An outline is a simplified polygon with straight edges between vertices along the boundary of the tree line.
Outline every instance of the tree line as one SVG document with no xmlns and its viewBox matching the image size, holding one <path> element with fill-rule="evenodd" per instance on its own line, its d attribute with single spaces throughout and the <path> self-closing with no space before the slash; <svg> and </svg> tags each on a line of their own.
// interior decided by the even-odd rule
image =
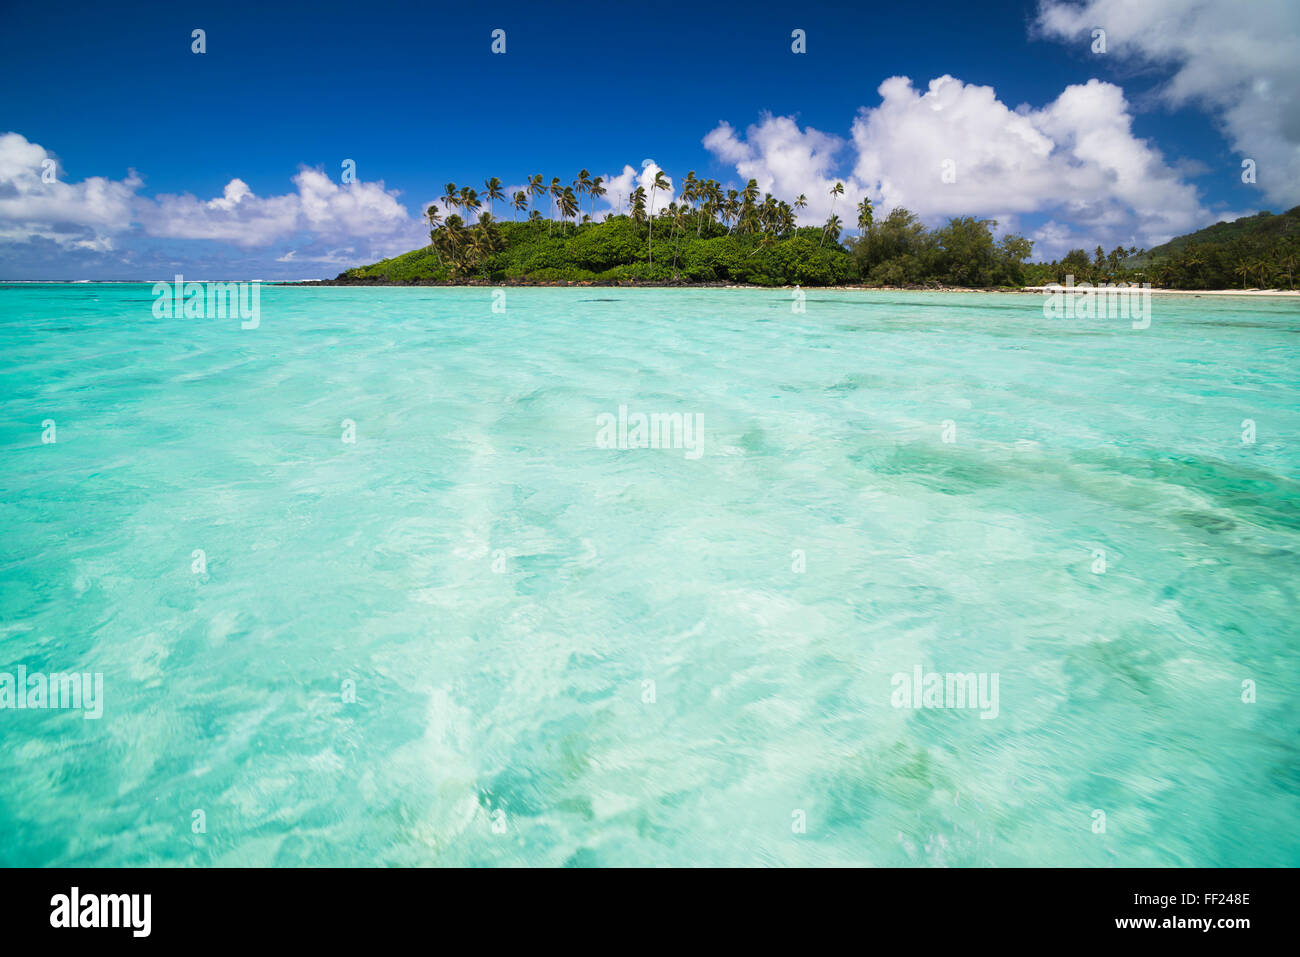
<svg viewBox="0 0 1300 957">
<path fill-rule="evenodd" d="M 869 197 L 856 203 L 856 235 L 844 237 L 845 225 L 838 212 L 844 185 L 838 181 L 829 188 L 830 214 L 821 226 L 799 226 L 798 214 L 810 204 L 804 193 L 788 201 L 761 190 L 752 178 L 741 188 L 726 189 L 717 181 L 688 173 L 676 198 L 663 202 L 672 187 L 660 169 L 646 186 L 638 185 L 598 222 L 595 203 L 609 192 L 604 180 L 584 169 L 568 184 L 536 174 L 510 195 L 497 176 L 484 180 L 483 191 L 447 182 L 438 201 L 425 211 L 431 239 L 426 248 L 341 274 L 339 280 L 539 282 L 748 283 L 763 285 L 822 285 L 860 283 L 885 286 L 1019 287 L 1057 281 L 1145 281 L 1172 288 L 1222 288 L 1240 284 L 1294 286 L 1297 253 L 1294 233 L 1265 238 L 1235 235 L 1230 243 L 1182 245 L 1158 261 L 1136 248 L 1077 250 L 1049 263 L 1028 263 L 1034 243 L 1018 233 L 994 237 L 995 220 L 956 216 L 932 230 L 905 208 L 895 208 L 877 222 Z M 510 220 L 497 218 L 497 203 L 508 209 Z"/>
</svg>

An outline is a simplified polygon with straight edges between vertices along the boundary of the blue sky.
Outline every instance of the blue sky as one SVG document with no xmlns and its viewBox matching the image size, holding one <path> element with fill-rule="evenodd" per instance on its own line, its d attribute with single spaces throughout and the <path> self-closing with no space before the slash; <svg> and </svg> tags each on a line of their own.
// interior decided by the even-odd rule
<svg viewBox="0 0 1300 957">
<path fill-rule="evenodd" d="M 195 278 L 322 277 L 420 243 L 419 213 L 448 180 L 477 187 L 491 174 L 514 186 L 534 172 L 571 181 L 580 168 L 628 184 L 650 159 L 676 182 L 689 170 L 735 185 L 752 175 L 778 195 L 805 191 L 814 201 L 807 215 L 825 217 L 821 185 L 842 178 L 853 201 L 870 194 L 880 209 L 904 204 L 932 222 L 957 214 L 989 216 L 1037 240 L 1037 254 L 1051 257 L 1074 245 L 1147 245 L 1223 218 L 1300 203 L 1300 110 L 1294 51 L 1300 31 L 1300 4 L 1258 0 L 1249 16 L 1228 0 L 1152 0 L 1136 13 L 1118 0 L 983 3 L 979 4 L 665 3 L 617 7 L 564 4 L 163 3 L 92 6 L 71 15 L 28 3 L 10 8 L 0 43 L 0 189 L 0 278 L 159 278 L 181 270 Z M 343 160 L 355 160 L 358 184 L 339 184 Z M 506 55 L 491 54 L 491 30 L 506 30 Z M 1257 160 L 1257 183 L 1242 183 L 1242 157 Z M 793 29 L 807 31 L 807 54 L 791 52 Z M 1106 28 L 1107 52 L 1093 52 L 1093 27 Z M 46 157 L 57 163 L 57 184 L 39 178 Z M 190 52 L 195 28 L 206 30 L 206 53 Z M 941 183 L 939 165 L 950 159 L 957 182 Z"/>
</svg>

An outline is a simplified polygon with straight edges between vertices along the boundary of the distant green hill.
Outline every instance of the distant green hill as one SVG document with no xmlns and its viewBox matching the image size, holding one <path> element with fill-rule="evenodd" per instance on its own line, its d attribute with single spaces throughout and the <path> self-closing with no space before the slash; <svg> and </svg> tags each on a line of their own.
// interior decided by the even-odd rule
<svg viewBox="0 0 1300 957">
<path fill-rule="evenodd" d="M 1158 288 L 1199 290 L 1240 288 L 1293 289 L 1300 270 L 1300 206 L 1281 214 L 1263 212 L 1229 222 L 1221 222 L 1144 251 L 1117 249 L 1106 255 L 1099 247 L 1091 256 L 1085 249 L 1071 250 L 1058 261 L 1031 265 L 1025 270 L 1031 283 L 1064 282 L 1068 276 L 1079 282 L 1149 282 Z"/>
<path fill-rule="evenodd" d="M 1182 252 L 1191 244 L 1214 246 L 1241 243 L 1263 242 L 1270 245 L 1287 237 L 1300 233 L 1300 205 L 1280 215 L 1265 211 L 1229 222 L 1223 221 L 1192 233 L 1177 237 L 1164 244 L 1132 258 L 1132 264 L 1158 262 L 1169 259 Z"/>
</svg>

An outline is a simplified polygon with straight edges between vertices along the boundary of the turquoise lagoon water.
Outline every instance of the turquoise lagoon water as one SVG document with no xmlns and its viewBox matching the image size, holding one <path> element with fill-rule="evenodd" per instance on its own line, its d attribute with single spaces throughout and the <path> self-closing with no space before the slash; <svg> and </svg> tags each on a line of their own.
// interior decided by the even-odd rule
<svg viewBox="0 0 1300 957">
<path fill-rule="evenodd" d="M 103 673 L 103 718 L 52 710 L 0 710 L 0 862 L 10 865 L 1300 865 L 1297 585 L 1300 569 L 1300 305 L 1283 301 L 1157 297 L 1149 330 L 1118 320 L 1045 320 L 1038 296 L 811 292 L 801 315 L 785 290 L 511 289 L 499 314 L 488 289 L 264 288 L 259 329 L 241 330 L 236 320 L 154 319 L 149 285 L 67 285 L 0 288 L 0 671 Z M 999 712 L 892 706 L 892 675 L 923 670 L 998 676 Z M 628 410 L 700 415 L 703 451 L 599 448 L 597 416 Z"/>
</svg>

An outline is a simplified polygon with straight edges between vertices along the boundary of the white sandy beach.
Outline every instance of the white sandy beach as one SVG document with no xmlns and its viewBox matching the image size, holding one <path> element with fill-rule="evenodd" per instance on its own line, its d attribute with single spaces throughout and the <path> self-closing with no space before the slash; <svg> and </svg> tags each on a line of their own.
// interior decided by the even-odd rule
<svg viewBox="0 0 1300 957">
<path fill-rule="evenodd" d="M 1236 290 L 1232 289 L 1210 290 L 1190 290 L 1153 288 L 1149 291 L 1153 294 L 1188 295 L 1197 296 L 1233 296 L 1274 297 L 1293 297 L 1300 296 L 1300 290 L 1266 290 L 1258 289 Z M 1026 286 L 1023 291 L 1030 292 L 1047 292 L 1051 287 L 1040 286 Z"/>
</svg>

